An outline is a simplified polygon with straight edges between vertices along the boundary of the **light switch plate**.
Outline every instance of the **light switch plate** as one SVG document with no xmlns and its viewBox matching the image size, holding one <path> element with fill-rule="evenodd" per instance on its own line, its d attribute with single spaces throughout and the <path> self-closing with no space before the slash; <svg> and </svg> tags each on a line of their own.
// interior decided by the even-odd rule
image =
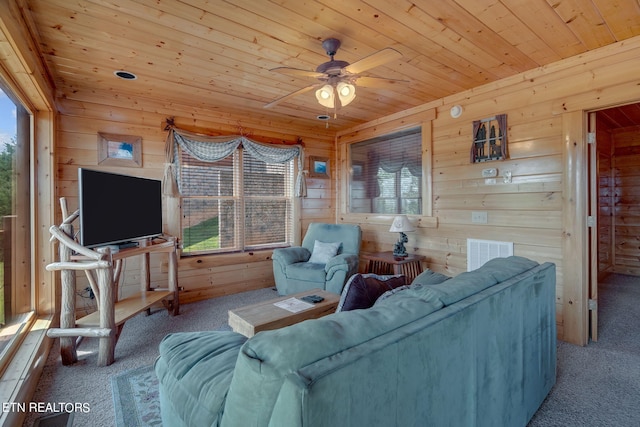
<svg viewBox="0 0 640 427">
<path fill-rule="evenodd" d="M 498 172 L 496 168 L 488 168 L 482 170 L 482 177 L 487 178 L 492 177 L 496 177 Z"/>
</svg>

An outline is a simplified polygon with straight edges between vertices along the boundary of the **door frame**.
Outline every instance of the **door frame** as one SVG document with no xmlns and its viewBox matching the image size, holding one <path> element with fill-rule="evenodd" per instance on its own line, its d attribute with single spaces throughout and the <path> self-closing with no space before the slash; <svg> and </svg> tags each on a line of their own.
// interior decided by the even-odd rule
<svg viewBox="0 0 640 427">
<path fill-rule="evenodd" d="M 598 252 L 599 230 L 598 224 L 599 202 L 599 167 L 597 147 L 596 128 L 596 119 L 597 111 L 590 111 L 586 113 L 586 120 L 588 128 L 587 140 L 588 144 L 588 166 L 589 208 L 587 224 L 589 237 L 588 238 L 589 244 L 588 257 L 589 270 L 588 281 L 588 295 L 587 306 L 589 314 L 588 328 L 589 332 L 589 338 L 596 343 L 598 339 L 598 277 L 599 263 Z"/>
<path fill-rule="evenodd" d="M 587 216 L 588 212 L 588 154 L 586 136 L 586 116 L 585 109 L 562 113 L 562 148 L 564 164 L 563 173 L 563 208 L 562 212 L 563 226 L 562 238 L 563 270 L 563 291 L 561 296 L 562 318 L 562 336 L 564 341 L 583 346 L 587 344 L 589 339 L 588 316 L 588 282 L 589 268 Z"/>
</svg>

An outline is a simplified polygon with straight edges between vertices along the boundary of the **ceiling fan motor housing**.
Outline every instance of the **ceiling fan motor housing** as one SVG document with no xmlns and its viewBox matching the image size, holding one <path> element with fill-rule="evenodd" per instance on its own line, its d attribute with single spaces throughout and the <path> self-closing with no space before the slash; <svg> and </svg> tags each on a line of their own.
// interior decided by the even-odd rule
<svg viewBox="0 0 640 427">
<path fill-rule="evenodd" d="M 340 40 L 339 40 L 335 38 L 330 38 L 323 41 L 322 45 L 326 52 L 331 58 L 335 55 L 341 44 Z"/>
<path fill-rule="evenodd" d="M 350 64 L 348 62 L 339 60 L 332 60 L 319 65 L 316 69 L 316 72 L 324 73 L 330 76 L 336 76 L 342 74 L 342 69 Z"/>
<path fill-rule="evenodd" d="M 350 64 L 346 61 L 334 60 L 334 56 L 341 45 L 340 40 L 334 38 L 330 38 L 323 41 L 322 45 L 328 55 L 330 56 L 331 60 L 319 65 L 316 69 L 316 72 L 328 74 L 326 75 L 330 76 L 337 76 L 342 74 L 342 69 Z"/>
</svg>

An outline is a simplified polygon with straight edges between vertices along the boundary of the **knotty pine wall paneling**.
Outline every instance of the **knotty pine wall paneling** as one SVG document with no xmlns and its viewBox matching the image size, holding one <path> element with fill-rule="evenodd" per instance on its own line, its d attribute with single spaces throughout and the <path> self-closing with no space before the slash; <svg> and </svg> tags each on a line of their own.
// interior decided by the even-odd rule
<svg viewBox="0 0 640 427">
<path fill-rule="evenodd" d="M 117 103 L 105 98 L 95 98 L 90 94 L 79 93 L 76 100 L 60 100 L 61 111 L 57 136 L 56 156 L 58 171 L 55 206 L 57 219 L 61 217 L 58 199 L 66 196 L 70 211 L 78 207 L 77 169 L 83 167 L 161 180 L 163 175 L 166 132 L 163 128 L 165 118 L 175 116 L 176 126 L 194 131 L 213 134 L 238 134 L 240 124 L 249 137 L 264 141 L 295 141 L 300 137 L 305 148 L 305 169 L 310 155 L 335 159 L 333 135 L 314 129 L 306 129 L 293 126 L 290 131 L 277 130 L 259 121 L 251 122 L 244 118 L 228 117 L 205 111 L 169 111 L 165 114 L 153 112 L 162 110 L 162 106 L 141 100 L 143 111 L 112 105 Z M 274 285 L 270 250 L 251 253 L 186 257 L 179 260 L 179 284 L 183 289 L 180 297 L 185 303 Z M 143 168 L 107 167 L 97 165 L 97 132 L 142 136 Z M 304 235 L 309 221 L 335 222 L 333 180 L 307 179 L 309 195 L 300 201 L 300 234 Z M 126 260 L 121 279 L 120 297 L 125 297 L 138 292 L 140 280 L 140 259 L 133 258 Z M 154 286 L 167 287 L 167 257 L 163 254 L 151 255 L 151 279 Z M 88 299 L 84 290 L 88 285 L 83 275 L 78 275 L 77 311 L 82 314 L 95 309 L 95 300 Z M 163 208 L 165 231 L 169 229 L 168 218 L 176 214 L 170 210 L 176 204 L 175 199 L 165 197 Z M 330 175 L 334 177 L 334 161 L 330 161 L 331 170 Z M 325 129 L 321 122 L 318 129 Z"/>
<path fill-rule="evenodd" d="M 614 200 L 614 214 L 613 218 L 615 234 L 613 247 L 614 253 L 614 263 L 613 270 L 617 273 L 640 276 L 640 127 L 631 127 L 612 130 L 612 137 L 614 148 L 613 162 Z"/>
<path fill-rule="evenodd" d="M 607 123 L 602 120 L 600 115 L 596 112 L 596 142 L 598 175 L 597 179 L 598 183 L 598 216 L 597 220 L 598 230 L 598 276 L 602 279 L 609 273 L 613 271 L 614 263 L 614 225 L 613 221 L 615 190 L 615 183 L 613 177 L 613 150 L 612 131 Z"/>
<path fill-rule="evenodd" d="M 587 271 L 585 251 L 588 179 L 585 135 L 586 111 L 629 102 L 640 99 L 636 69 L 640 68 L 640 40 L 619 44 L 489 84 L 425 105 L 437 109 L 437 116 L 432 122 L 432 195 L 434 227 L 420 228 L 409 235 L 408 251 L 426 256 L 426 267 L 450 276 L 466 271 L 466 239 L 471 238 L 514 242 L 514 253 L 541 262 L 554 262 L 557 268 L 556 309 L 558 337 L 582 346 L 588 341 L 587 312 Z M 508 155 L 505 160 L 471 165 L 472 121 L 503 113 L 508 115 Z M 365 249 L 391 250 L 396 236 L 388 231 L 388 224 L 363 224 Z M 487 212 L 487 224 L 474 224 L 471 219 L 475 211 Z M 482 178 L 482 169 L 498 168 L 498 176 L 493 180 Z M 448 111 L 455 104 L 463 106 L 463 115 L 455 120 Z M 635 182 L 635 176 L 618 174 L 619 182 Z M 630 188 L 625 199 L 636 205 L 634 189 Z M 504 182 L 505 171 L 511 171 L 512 182 Z M 338 218 L 350 218 L 346 212 L 339 211 Z M 635 221 L 624 233 L 631 236 Z M 628 203 L 621 211 L 634 212 Z M 339 192 L 346 191 L 346 185 L 339 185 Z M 347 151 L 339 148 L 338 152 L 342 157 Z M 623 249 L 617 241 L 616 250 Z M 625 272 L 636 267 L 627 266 Z"/>
</svg>

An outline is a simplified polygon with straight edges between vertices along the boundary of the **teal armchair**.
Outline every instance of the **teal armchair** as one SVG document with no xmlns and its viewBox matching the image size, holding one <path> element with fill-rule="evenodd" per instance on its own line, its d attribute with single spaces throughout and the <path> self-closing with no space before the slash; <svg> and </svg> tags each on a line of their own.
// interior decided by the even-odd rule
<svg viewBox="0 0 640 427">
<path fill-rule="evenodd" d="M 274 276 L 277 290 L 280 295 L 285 295 L 301 292 L 315 288 L 319 288 L 333 293 L 340 294 L 348 278 L 358 271 L 359 254 L 362 237 L 361 229 L 358 225 L 311 223 L 302 242 L 301 246 L 275 249 L 272 256 Z"/>
</svg>

